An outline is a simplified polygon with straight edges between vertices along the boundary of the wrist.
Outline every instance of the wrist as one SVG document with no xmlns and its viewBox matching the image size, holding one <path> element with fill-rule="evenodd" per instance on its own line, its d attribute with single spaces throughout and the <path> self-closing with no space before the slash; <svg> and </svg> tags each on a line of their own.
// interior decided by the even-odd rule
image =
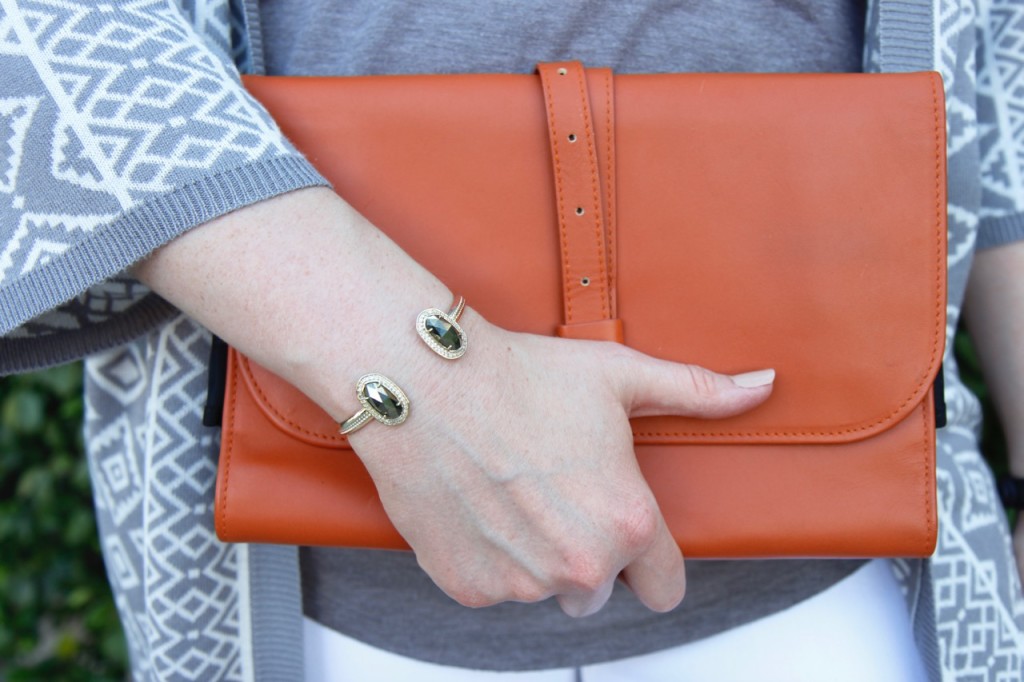
<svg viewBox="0 0 1024 682">
<path fill-rule="evenodd" d="M 417 282 L 417 286 L 372 300 L 370 305 L 345 306 L 338 311 L 333 320 L 322 323 L 327 332 L 303 336 L 303 341 L 289 349 L 291 380 L 339 422 L 346 420 L 361 408 L 356 391 L 357 381 L 366 374 L 379 373 L 389 378 L 404 390 L 423 381 L 420 377 L 429 376 L 434 362 L 448 362 L 433 354 L 420 339 L 415 326 L 416 317 L 423 308 L 447 306 L 452 296 L 444 285 L 431 277 L 428 281 Z"/>
<path fill-rule="evenodd" d="M 508 352 L 510 333 L 488 322 L 467 305 L 459 321 L 467 337 L 470 348 L 462 357 L 452 360 L 437 355 L 419 338 L 415 330 L 416 313 L 403 320 L 414 340 L 403 356 L 394 360 L 394 370 L 380 370 L 402 389 L 409 399 L 409 416 L 403 424 L 391 427 L 372 422 L 348 435 L 350 444 L 371 471 L 375 471 L 374 460 L 381 456 L 391 459 L 415 455 L 419 450 L 439 447 L 453 438 L 449 435 L 461 424 L 484 414 L 494 414 L 498 406 L 492 403 L 495 388 L 508 376 L 506 368 Z M 346 388 L 346 419 L 359 409 L 354 380 Z M 429 303 L 425 307 L 447 308 L 448 303 Z"/>
<path fill-rule="evenodd" d="M 397 426 L 404 423 L 410 414 L 410 401 L 404 390 L 389 377 L 377 371 L 362 375 L 356 386 L 356 397 L 362 406 L 353 415 L 339 424 L 339 430 L 342 435 L 352 434 L 373 421 L 389 426 Z M 468 351 L 468 339 L 458 320 L 465 311 L 465 299 L 459 295 L 446 310 L 432 306 L 424 309 L 418 314 L 414 323 L 417 334 L 429 350 L 446 361 L 458 360 Z"/>
</svg>

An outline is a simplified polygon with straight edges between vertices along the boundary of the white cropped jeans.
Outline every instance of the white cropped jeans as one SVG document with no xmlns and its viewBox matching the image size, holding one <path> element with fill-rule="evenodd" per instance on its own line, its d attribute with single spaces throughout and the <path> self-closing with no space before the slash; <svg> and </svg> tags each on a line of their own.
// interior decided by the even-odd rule
<svg viewBox="0 0 1024 682">
<path fill-rule="evenodd" d="M 874 560 L 827 590 L 788 609 L 703 640 L 646 655 L 576 669 L 568 668 L 526 672 L 497 672 L 472 670 L 428 663 L 386 652 L 349 638 L 306 618 L 304 634 L 307 682 L 687 682 L 692 681 L 755 682 L 925 682 L 926 676 L 912 637 L 911 624 L 895 578 L 884 560 Z"/>
</svg>

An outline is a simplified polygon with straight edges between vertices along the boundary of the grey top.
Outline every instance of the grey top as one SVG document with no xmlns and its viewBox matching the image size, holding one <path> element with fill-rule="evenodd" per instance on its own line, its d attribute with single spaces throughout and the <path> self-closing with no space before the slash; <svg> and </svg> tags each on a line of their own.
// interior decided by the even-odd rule
<svg viewBox="0 0 1024 682">
<path fill-rule="evenodd" d="M 609 65 L 619 72 L 684 71 L 860 71 L 865 7 L 857 1 L 802 2 L 686 3 L 633 2 L 572 4 L 499 2 L 467 4 L 453 0 L 411 6 L 404 2 L 270 0 L 261 4 L 264 56 L 268 73 L 331 75 L 426 72 L 530 72 L 538 61 L 574 58 L 591 65 Z M 463 608 L 444 595 L 419 568 L 410 554 L 315 548 L 300 552 L 305 613 L 319 622 L 375 646 L 423 660 L 483 669 L 514 670 L 572 666 L 642 654 L 705 637 L 792 605 L 843 578 L 862 563 L 850 561 L 688 562 L 688 594 L 681 607 L 665 615 L 649 612 L 620 584 L 606 608 L 597 615 L 581 620 L 568 619 L 553 600 L 534 605 L 508 603 L 477 611 Z"/>
<path fill-rule="evenodd" d="M 591 66 L 612 66 L 617 72 L 740 71 L 845 72 L 861 70 L 865 9 L 863 0 L 749 0 L 739 3 L 715 2 L 516 2 L 509 0 L 478 3 L 450 0 L 436 2 L 264 0 L 260 2 L 265 66 L 269 74 L 345 75 L 397 73 L 531 72 L 539 61 L 578 59 Z"/>
</svg>

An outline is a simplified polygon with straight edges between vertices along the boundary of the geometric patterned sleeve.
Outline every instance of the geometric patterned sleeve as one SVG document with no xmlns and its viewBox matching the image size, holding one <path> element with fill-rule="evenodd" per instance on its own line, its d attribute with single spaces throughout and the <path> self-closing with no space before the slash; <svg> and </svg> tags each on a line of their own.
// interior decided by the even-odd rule
<svg viewBox="0 0 1024 682">
<path fill-rule="evenodd" d="M 245 92 L 232 59 L 230 39 L 202 29 L 231 23 L 206 5 L 198 17 L 194 3 L 184 8 L 171 0 L 94 1 L 0 0 L 0 373 L 23 371 L 70 360 L 119 344 L 149 330 L 171 315 L 171 306 L 123 273 L 130 265 L 187 230 L 233 210 L 296 188 L 327 184 L 282 135 L 268 114 Z"/>
<path fill-rule="evenodd" d="M 982 183 L 981 209 L 978 236 L 978 248 L 989 248 L 1024 238 L 1024 3 L 1019 0 L 994 0 L 990 3 L 981 3 L 977 24 L 978 106 Z"/>
</svg>

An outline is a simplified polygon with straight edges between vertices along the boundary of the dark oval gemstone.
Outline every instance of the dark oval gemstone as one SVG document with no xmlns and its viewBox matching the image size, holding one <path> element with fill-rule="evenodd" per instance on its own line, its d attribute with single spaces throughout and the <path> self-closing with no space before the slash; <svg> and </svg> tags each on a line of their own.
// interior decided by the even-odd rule
<svg viewBox="0 0 1024 682">
<path fill-rule="evenodd" d="M 372 408 L 381 415 L 389 419 L 395 419 L 402 415 L 403 407 L 395 395 L 381 383 L 376 381 L 370 381 L 364 385 L 362 392 Z"/>
<path fill-rule="evenodd" d="M 424 322 L 427 330 L 435 340 L 448 350 L 453 351 L 458 350 L 461 346 L 461 340 L 453 325 L 447 321 L 437 316 L 431 315 L 426 318 Z"/>
</svg>

